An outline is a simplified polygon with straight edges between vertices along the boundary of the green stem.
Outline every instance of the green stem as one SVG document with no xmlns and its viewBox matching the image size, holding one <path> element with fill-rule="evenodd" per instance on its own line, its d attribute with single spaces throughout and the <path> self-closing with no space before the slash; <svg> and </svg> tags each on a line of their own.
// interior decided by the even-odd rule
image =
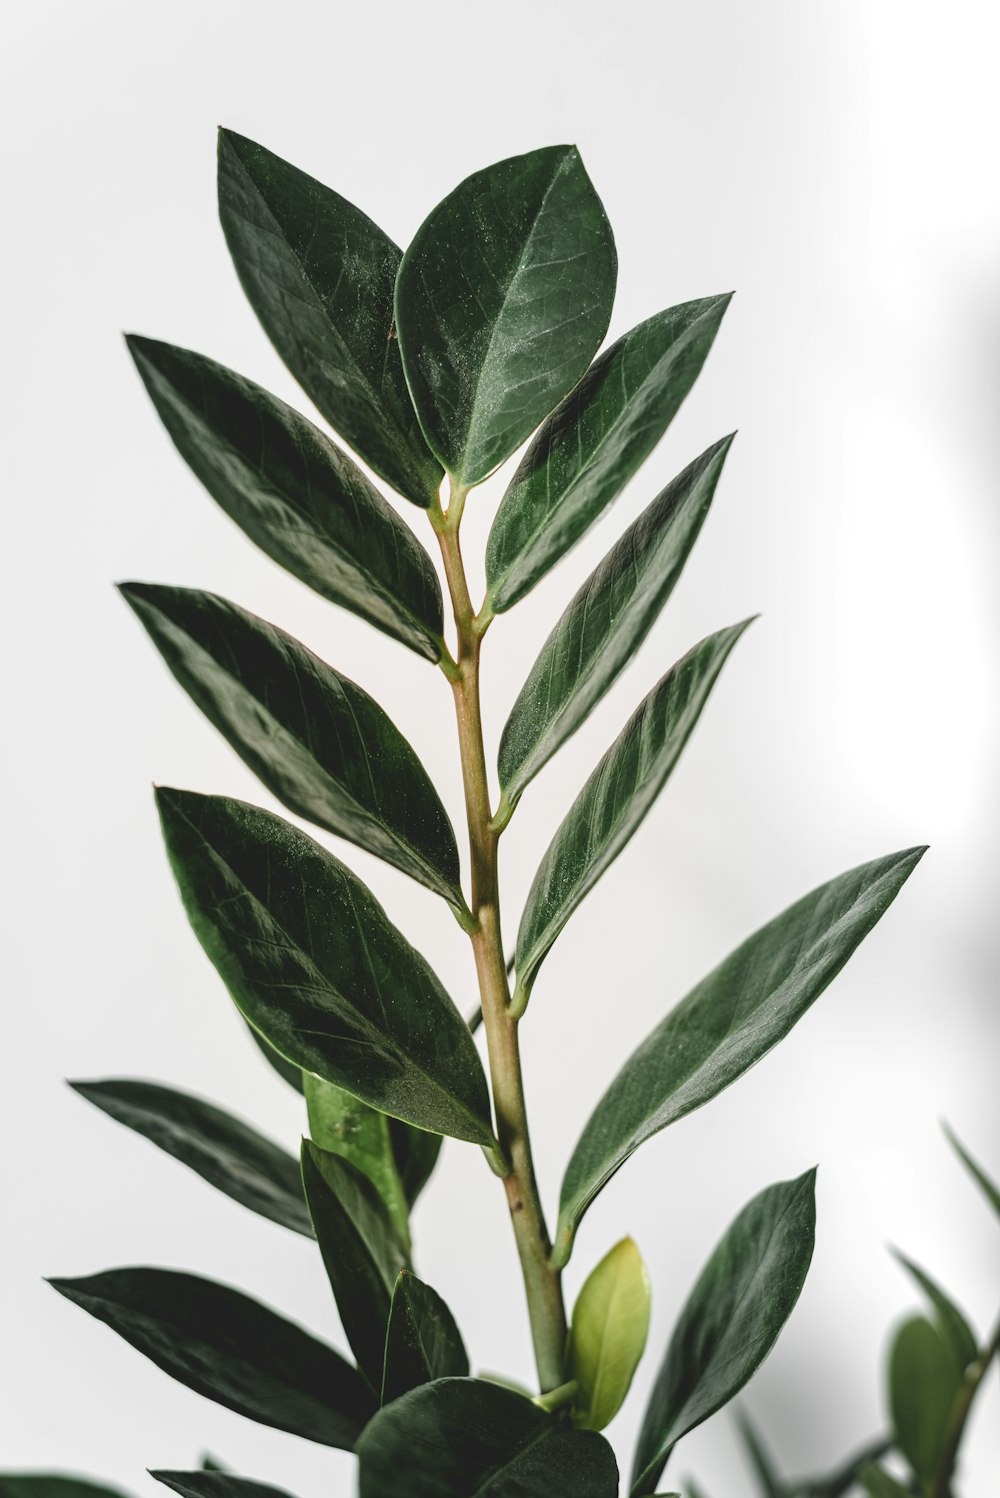
<svg viewBox="0 0 1000 1498">
<path fill-rule="evenodd" d="M 544 1219 L 533 1166 L 518 1043 L 518 1020 L 509 1013 L 510 996 L 501 935 L 497 859 L 499 833 L 492 820 L 481 717 L 479 680 L 481 643 L 490 617 L 478 617 L 472 605 L 459 542 L 459 522 L 466 493 L 455 490 L 447 514 L 435 507 L 429 515 L 438 536 L 455 618 L 457 678 L 453 683 L 467 815 L 471 869 L 471 910 L 477 924 L 471 933 L 487 1041 L 498 1138 L 509 1169 L 503 1178 L 524 1281 L 540 1387 L 543 1394 L 562 1386 L 567 1328 L 560 1274 L 549 1266 L 551 1244 Z"/>
<path fill-rule="evenodd" d="M 974 1400 L 991 1362 L 1000 1352 L 1000 1323 L 999 1321 L 989 1341 L 966 1371 L 963 1383 L 955 1402 L 936 1478 L 929 1489 L 929 1498 L 949 1498 L 953 1476 L 961 1443 Z"/>
</svg>

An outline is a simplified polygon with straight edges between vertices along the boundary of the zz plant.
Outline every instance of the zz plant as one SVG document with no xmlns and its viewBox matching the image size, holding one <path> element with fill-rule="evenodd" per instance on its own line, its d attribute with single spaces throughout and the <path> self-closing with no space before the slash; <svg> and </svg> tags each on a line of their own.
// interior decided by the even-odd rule
<svg viewBox="0 0 1000 1498">
<path fill-rule="evenodd" d="M 467 880 L 444 804 L 412 748 L 374 697 L 293 638 L 229 600 L 187 588 L 129 582 L 121 590 L 177 680 L 273 795 L 298 817 L 391 863 L 448 903 L 475 965 L 487 1058 L 431 967 L 350 868 L 293 823 L 229 797 L 161 787 L 156 794 L 166 848 L 191 926 L 272 1066 L 304 1094 L 309 1130 L 300 1162 L 214 1105 L 157 1084 L 123 1080 L 75 1084 L 83 1095 L 248 1207 L 318 1241 L 353 1361 L 230 1287 L 171 1270 L 121 1269 L 52 1284 L 190 1388 L 267 1425 L 358 1454 L 361 1498 L 614 1498 L 620 1478 L 604 1429 L 624 1401 L 648 1333 L 650 1284 L 636 1245 L 626 1236 L 600 1260 L 568 1316 L 561 1279 L 586 1209 L 639 1145 L 737 1080 L 793 1027 L 888 908 L 924 850 L 896 852 L 833 878 L 751 935 L 673 1008 L 631 1056 L 593 1111 L 568 1162 L 551 1235 L 535 1179 L 518 1039 L 552 945 L 655 804 L 748 620 L 729 625 L 696 644 L 647 693 L 575 798 L 535 874 L 508 963 L 502 940 L 498 850 L 524 795 L 636 654 L 671 594 L 708 513 L 733 438 L 726 436 L 688 464 L 623 534 L 564 609 L 530 669 L 498 743 L 495 793 L 479 706 L 485 639 L 608 509 L 665 432 L 709 354 L 730 298 L 719 294 L 657 312 L 599 353 L 611 319 L 617 256 L 606 214 L 574 147 L 546 147 L 475 172 L 430 212 L 404 255 L 361 210 L 260 146 L 226 130 L 218 143 L 222 227 L 245 293 L 283 361 L 364 469 L 312 422 L 253 382 L 204 356 L 140 336 L 127 340 L 140 376 L 174 444 L 217 503 L 263 551 L 331 602 L 360 616 L 413 652 L 415 689 L 450 686 L 457 723 L 468 838 Z M 624 1492 L 652 1495 L 678 1442 L 740 1391 L 775 1343 L 807 1276 L 814 1236 L 814 1170 L 758 1193 L 722 1236 L 681 1310 L 652 1388 Z M 446 1136 L 480 1148 L 505 1197 L 518 1252 L 535 1356 L 537 1393 L 476 1376 L 448 1304 L 414 1272 L 409 1217 Z M 526 444 L 488 534 L 485 598 L 472 599 L 461 550 L 462 516 L 476 489 Z M 156 1474 L 187 1498 L 266 1498 L 260 1485 L 209 1470 Z M 425 546 L 384 490 L 424 529 Z"/>
</svg>

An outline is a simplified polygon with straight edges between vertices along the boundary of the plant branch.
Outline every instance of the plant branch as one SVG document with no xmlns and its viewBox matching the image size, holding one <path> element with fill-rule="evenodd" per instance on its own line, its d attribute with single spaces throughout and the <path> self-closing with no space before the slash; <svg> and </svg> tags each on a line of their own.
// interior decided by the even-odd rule
<svg viewBox="0 0 1000 1498">
<path fill-rule="evenodd" d="M 1000 1320 L 998 1322 L 989 1341 L 966 1371 L 963 1382 L 954 1406 L 936 1478 L 929 1491 L 929 1498 L 949 1498 L 951 1483 L 961 1443 L 974 1400 L 992 1361 L 1000 1352 Z"/>
</svg>

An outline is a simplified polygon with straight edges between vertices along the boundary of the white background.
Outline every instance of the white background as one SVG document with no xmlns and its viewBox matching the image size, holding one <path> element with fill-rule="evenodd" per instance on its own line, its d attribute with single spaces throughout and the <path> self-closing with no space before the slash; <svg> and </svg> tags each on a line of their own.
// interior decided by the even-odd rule
<svg viewBox="0 0 1000 1498">
<path fill-rule="evenodd" d="M 426 211 L 473 168 L 545 142 L 577 140 L 615 228 L 621 261 L 613 336 L 668 303 L 738 288 L 707 370 L 667 438 L 610 516 L 489 638 L 488 727 L 494 740 L 541 636 L 625 523 L 710 440 L 740 427 L 715 507 L 679 589 L 634 666 L 524 800 L 503 846 L 509 932 L 543 848 L 579 784 L 645 690 L 694 639 L 759 609 L 764 616 L 738 649 L 662 802 L 546 962 L 523 1033 L 540 1176 L 550 1208 L 577 1131 L 617 1066 L 672 1002 L 748 932 L 813 885 L 862 860 L 923 840 L 933 848 L 880 928 L 782 1048 L 719 1100 L 644 1148 L 589 1212 L 568 1277 L 570 1292 L 622 1231 L 636 1236 L 655 1280 L 654 1329 L 636 1397 L 609 1433 L 626 1463 L 645 1391 L 681 1300 L 724 1225 L 760 1187 L 820 1162 L 818 1252 L 798 1309 L 748 1399 L 789 1473 L 831 1465 L 884 1421 L 881 1369 L 890 1325 L 917 1300 L 884 1246 L 902 1244 L 953 1290 L 983 1332 L 997 1311 L 997 1226 L 939 1135 L 943 1115 L 997 1173 L 996 816 L 998 257 L 996 10 L 985 1 L 861 0 L 654 3 L 338 4 L 334 0 L 8 3 L 3 71 L 6 728 L 2 1182 L 2 1466 L 75 1468 L 152 1495 L 145 1466 L 193 1466 L 206 1448 L 236 1469 L 310 1498 L 353 1491 L 352 1459 L 256 1426 L 182 1389 L 40 1281 L 135 1262 L 184 1267 L 233 1282 L 337 1341 L 340 1335 L 315 1249 L 239 1208 L 69 1093 L 60 1078 L 133 1075 L 163 1079 L 222 1101 L 293 1147 L 302 1124 L 295 1098 L 264 1068 L 186 925 L 157 839 L 151 780 L 271 802 L 174 685 L 110 585 L 126 576 L 212 588 L 285 626 L 377 694 L 418 748 L 460 820 L 448 687 L 434 670 L 284 576 L 216 511 L 168 445 L 118 339 L 124 327 L 200 349 L 304 404 L 242 299 L 214 213 L 214 127 L 225 122 L 329 182 L 405 244 Z M 528 1339 L 502 1196 L 475 1149 L 452 1144 L 416 1215 L 420 1271 L 451 1300 L 478 1367 L 529 1375 Z M 347 855 L 437 967 L 463 1009 L 473 1004 L 471 960 L 434 897 L 352 849 Z M 684 1442 L 671 1474 L 695 1473 L 713 1498 L 750 1492 L 727 1414 Z M 963 1498 L 995 1495 L 1000 1459 L 997 1380 L 990 1379 L 968 1441 Z M 469 553 L 483 542 L 498 485 L 470 502 Z"/>
</svg>

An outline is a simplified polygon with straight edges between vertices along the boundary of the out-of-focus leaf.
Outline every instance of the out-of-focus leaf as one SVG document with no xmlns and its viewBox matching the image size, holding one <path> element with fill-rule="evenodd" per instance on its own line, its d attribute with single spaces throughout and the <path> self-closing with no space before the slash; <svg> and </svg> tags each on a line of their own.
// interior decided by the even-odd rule
<svg viewBox="0 0 1000 1498">
<path fill-rule="evenodd" d="M 951 1145 L 997 1215 L 1000 1216 L 1000 1189 L 977 1161 L 966 1149 L 951 1129 L 945 1124 L 944 1131 Z"/>
<path fill-rule="evenodd" d="M 574 1306 L 568 1344 L 567 1378 L 578 1383 L 572 1411 L 574 1425 L 581 1429 L 602 1430 L 611 1422 L 623 1403 L 646 1344 L 650 1317 L 651 1293 L 648 1273 L 633 1239 L 626 1237 L 616 1244 L 587 1277 Z"/>
<path fill-rule="evenodd" d="M 23 1472 L 0 1472 L 0 1498 L 125 1498 L 121 1490 L 104 1484 L 70 1475 L 36 1471 Z"/>
<path fill-rule="evenodd" d="M 858 1483 L 862 1482 L 864 1470 L 890 1452 L 891 1440 L 881 1436 L 853 1454 L 831 1474 L 820 1477 L 808 1478 L 791 1483 L 789 1498 L 842 1498 Z"/>
<path fill-rule="evenodd" d="M 574 146 L 554 146 L 504 160 L 469 176 L 431 212 L 403 257 L 396 282 L 395 317 L 406 380 L 429 446 L 453 478 L 465 487 L 482 481 L 521 445 L 583 375 L 608 328 L 618 265 L 607 218 Z"/>
<path fill-rule="evenodd" d="M 382 1111 L 428 1129 L 492 1147 L 493 1139 L 486 1082 L 473 1038 L 430 966 L 390 922 L 370 891 L 342 864 L 296 828 L 260 808 L 230 799 L 160 788 L 157 797 L 167 849 L 192 927 L 243 1014 L 283 1056 Z"/>
<path fill-rule="evenodd" d="M 786 1498 L 786 1490 L 771 1456 L 760 1433 L 745 1410 L 738 1410 L 736 1421 L 747 1454 L 760 1485 L 760 1491 L 764 1498 Z"/>
<path fill-rule="evenodd" d="M 490 532 L 486 553 L 488 604 L 498 614 L 520 600 L 565 555 L 616 498 L 659 441 L 701 369 L 731 296 L 723 295 L 691 302 L 663 311 L 629 331 L 599 357 L 534 437 L 499 507 Z"/>
<path fill-rule="evenodd" d="M 711 1099 L 738 1078 L 783 1038 L 833 979 L 892 902 L 925 850 L 916 847 L 860 866 L 817 888 L 747 939 L 684 998 L 629 1058 L 590 1118 L 569 1162 L 563 1184 L 554 1258 L 560 1265 L 568 1259 L 576 1229 L 591 1201 L 636 1148 L 655 1133 Z"/>
<path fill-rule="evenodd" d="M 870 1498 L 911 1498 L 910 1491 L 882 1468 L 871 1463 L 861 1471 L 859 1480 Z"/>
<path fill-rule="evenodd" d="M 399 1273 L 393 1292 L 385 1341 L 381 1401 L 385 1405 L 399 1398 L 411 1389 L 441 1378 L 466 1376 L 469 1372 L 468 1358 L 459 1330 L 447 1305 L 435 1291 L 410 1272 L 404 1270 Z"/>
<path fill-rule="evenodd" d="M 889 1402 L 896 1444 L 922 1483 L 935 1477 L 940 1462 L 955 1400 L 961 1386 L 961 1372 L 947 1340 L 931 1322 L 922 1317 L 914 1317 L 904 1323 L 894 1337 L 889 1364 Z"/>
<path fill-rule="evenodd" d="M 436 498 L 442 475 L 423 439 L 407 389 L 393 328 L 393 292 L 402 251 L 363 213 L 338 194 L 259 145 L 231 131 L 219 131 L 218 184 L 220 216 L 232 258 L 245 293 L 280 356 L 332 426 L 379 475 L 411 501 L 425 507 Z"/>
<path fill-rule="evenodd" d="M 410 1244 L 408 1205 L 397 1167 L 392 1145 L 389 1117 L 340 1088 L 311 1073 L 304 1073 L 310 1137 L 320 1149 L 343 1157 L 365 1174 L 375 1187 L 383 1202 L 400 1240 L 408 1249 Z M 400 1128 L 416 1133 L 408 1125 L 400 1124 Z"/>
<path fill-rule="evenodd" d="M 976 1358 L 978 1350 L 977 1340 L 964 1314 L 940 1286 L 918 1265 L 898 1250 L 893 1249 L 894 1256 L 925 1294 L 936 1314 L 937 1327 L 950 1348 L 957 1366 L 962 1371 Z"/>
<path fill-rule="evenodd" d="M 169 1487 L 183 1498 L 290 1498 L 284 1490 L 220 1470 L 208 1470 L 184 1471 L 150 1470 L 150 1476 Z"/>
</svg>

